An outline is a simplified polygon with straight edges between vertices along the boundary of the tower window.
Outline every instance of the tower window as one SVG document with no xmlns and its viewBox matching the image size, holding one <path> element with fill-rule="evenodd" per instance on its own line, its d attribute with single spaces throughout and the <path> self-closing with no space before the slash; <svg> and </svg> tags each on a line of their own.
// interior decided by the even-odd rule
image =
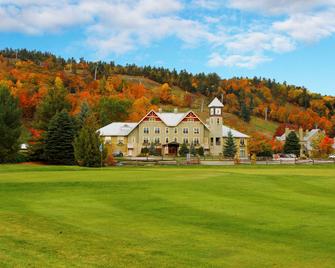
<svg viewBox="0 0 335 268">
<path fill-rule="evenodd" d="M 218 137 L 216 137 L 215 141 L 216 139 L 216 145 L 221 145 L 221 139 Z"/>
<path fill-rule="evenodd" d="M 220 119 L 218 117 L 217 119 L 217 123 L 219 126 L 220 122 Z"/>
</svg>

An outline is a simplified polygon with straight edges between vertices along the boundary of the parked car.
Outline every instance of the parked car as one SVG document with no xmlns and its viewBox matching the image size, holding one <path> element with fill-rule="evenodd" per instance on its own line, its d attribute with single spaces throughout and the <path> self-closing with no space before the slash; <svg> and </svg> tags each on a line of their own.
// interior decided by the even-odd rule
<svg viewBox="0 0 335 268">
<path fill-rule="evenodd" d="M 123 157 L 123 153 L 120 151 L 115 151 L 117 152 L 113 152 L 113 157 Z"/>
<path fill-rule="evenodd" d="M 331 155 L 330 154 L 329 159 L 335 160 L 335 154 Z"/>
</svg>

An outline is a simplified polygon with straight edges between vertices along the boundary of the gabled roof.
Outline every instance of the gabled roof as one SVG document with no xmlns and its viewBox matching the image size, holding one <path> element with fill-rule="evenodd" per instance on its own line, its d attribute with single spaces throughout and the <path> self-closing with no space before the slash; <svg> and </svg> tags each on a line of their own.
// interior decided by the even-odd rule
<svg viewBox="0 0 335 268">
<path fill-rule="evenodd" d="M 224 107 L 224 106 L 221 101 L 217 98 L 215 98 L 208 106 L 209 108 L 214 107 L 220 107 L 220 108 Z"/>
<path fill-rule="evenodd" d="M 238 131 L 228 127 L 228 126 L 223 125 L 222 128 L 222 137 L 228 137 L 228 134 L 230 130 L 231 132 L 233 136 L 233 137 L 238 138 L 249 138 L 249 136 Z"/>
<path fill-rule="evenodd" d="M 310 140 L 313 136 L 321 131 L 320 129 L 314 129 L 310 130 L 306 136 L 304 138 L 305 142 L 306 141 Z"/>
<path fill-rule="evenodd" d="M 119 122 L 115 122 L 99 129 L 98 132 L 100 132 L 100 135 L 103 136 L 128 136 L 131 131 L 136 127 L 138 123 L 131 123 Z"/>
<path fill-rule="evenodd" d="M 157 115 L 167 126 L 172 127 L 176 126 L 186 117 L 188 113 L 174 113 L 170 112 L 172 113 L 156 113 Z"/>
</svg>

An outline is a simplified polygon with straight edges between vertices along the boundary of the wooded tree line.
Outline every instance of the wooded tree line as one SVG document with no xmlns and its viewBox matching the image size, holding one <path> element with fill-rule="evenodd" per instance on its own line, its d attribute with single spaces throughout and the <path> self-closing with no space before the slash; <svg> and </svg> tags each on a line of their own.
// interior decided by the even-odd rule
<svg viewBox="0 0 335 268">
<path fill-rule="evenodd" d="M 35 51 L 7 49 L 0 51 L 0 82 L 8 87 L 11 94 L 18 99 L 24 125 L 23 134 L 34 137 L 46 129 L 50 119 L 50 109 L 59 112 L 63 109 L 67 110 L 70 116 L 78 116 L 85 109 L 89 109 L 95 116 L 98 128 L 113 121 L 136 121 L 143 117 L 149 109 L 157 109 L 159 105 L 183 107 L 191 107 L 197 98 L 207 96 L 208 100 L 215 96 L 223 100 L 225 105 L 224 111 L 238 115 L 247 123 L 253 115 L 296 127 L 301 126 L 306 129 L 317 127 L 325 130 L 327 135 L 331 137 L 335 137 L 335 98 L 309 92 L 306 88 L 294 86 L 262 78 L 234 78 L 222 80 L 217 74 L 193 74 L 183 70 L 179 71 L 147 66 L 141 67 L 134 65 L 121 66 L 114 63 L 94 62 L 57 57 L 49 53 Z M 269 148 L 281 147 L 275 142 L 270 140 L 258 132 L 252 145 L 265 151 Z M 149 87 L 146 82 L 142 82 L 141 77 L 145 77 L 162 84 Z M 183 94 L 173 94 L 176 86 L 182 89 Z M 60 101 L 50 101 L 58 98 L 65 99 L 64 104 Z M 131 76 L 128 80 L 124 75 Z"/>
</svg>

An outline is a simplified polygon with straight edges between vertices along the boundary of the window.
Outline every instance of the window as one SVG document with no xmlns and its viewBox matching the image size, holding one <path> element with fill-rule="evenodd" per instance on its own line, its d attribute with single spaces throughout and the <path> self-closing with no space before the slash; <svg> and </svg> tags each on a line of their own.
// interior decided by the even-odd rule
<svg viewBox="0 0 335 268">
<path fill-rule="evenodd" d="M 149 128 L 147 127 L 146 126 L 143 130 L 144 134 L 149 134 Z"/>
<path fill-rule="evenodd" d="M 240 151 L 240 158 L 245 158 L 246 156 L 246 152 L 244 148 L 241 148 Z"/>
<path fill-rule="evenodd" d="M 155 120 L 155 118 L 154 117 L 150 117 L 149 120 L 150 122 L 154 122 Z"/>
<path fill-rule="evenodd" d="M 240 139 L 240 146 L 245 146 L 245 140 L 244 139 Z"/>
<path fill-rule="evenodd" d="M 144 137 L 143 139 L 143 143 L 146 144 L 147 144 L 151 141 L 150 140 L 148 137 Z"/>
<path fill-rule="evenodd" d="M 177 142 L 178 142 L 178 140 L 175 136 L 174 141 Z"/>
<path fill-rule="evenodd" d="M 165 133 L 168 134 L 169 132 L 169 128 L 166 128 L 166 129 Z"/>
<path fill-rule="evenodd" d="M 183 128 L 183 134 L 188 134 L 188 128 Z"/>
<path fill-rule="evenodd" d="M 188 144 L 188 138 L 183 138 L 183 143 Z"/>
<path fill-rule="evenodd" d="M 214 138 L 212 136 L 210 140 L 211 140 L 211 146 L 215 145 L 214 144 Z"/>
<path fill-rule="evenodd" d="M 167 136 L 165 140 L 166 144 L 170 143 L 169 142 L 169 138 Z"/>
<path fill-rule="evenodd" d="M 199 128 L 194 128 L 194 134 L 199 134 L 200 132 Z"/>
<path fill-rule="evenodd" d="M 221 109 L 220 108 L 216 108 L 215 111 L 215 115 L 221 115 Z"/>
<path fill-rule="evenodd" d="M 178 133 L 178 129 L 176 127 L 174 130 L 175 135 L 176 134 Z"/>
<path fill-rule="evenodd" d="M 220 119 L 218 117 L 217 119 L 217 123 L 219 126 L 220 122 Z"/>
<path fill-rule="evenodd" d="M 214 110 L 216 109 L 212 108 L 210 110 L 210 115 L 214 115 Z"/>
<path fill-rule="evenodd" d="M 221 145 L 221 139 L 218 137 L 216 137 L 215 141 L 216 145 Z"/>
<path fill-rule="evenodd" d="M 159 134 L 160 132 L 160 128 L 159 127 L 155 127 L 155 134 Z"/>
<path fill-rule="evenodd" d="M 190 122 L 194 122 L 194 119 L 192 118 L 188 118 L 187 121 Z"/>
<path fill-rule="evenodd" d="M 193 141 L 194 146 L 195 145 L 199 145 L 200 144 L 199 139 L 200 138 L 194 138 Z"/>
<path fill-rule="evenodd" d="M 123 145 L 124 141 L 124 137 L 118 137 L 117 140 L 118 145 Z"/>
<path fill-rule="evenodd" d="M 154 140 L 155 144 L 160 144 L 160 138 L 158 137 L 157 136 Z"/>
</svg>

